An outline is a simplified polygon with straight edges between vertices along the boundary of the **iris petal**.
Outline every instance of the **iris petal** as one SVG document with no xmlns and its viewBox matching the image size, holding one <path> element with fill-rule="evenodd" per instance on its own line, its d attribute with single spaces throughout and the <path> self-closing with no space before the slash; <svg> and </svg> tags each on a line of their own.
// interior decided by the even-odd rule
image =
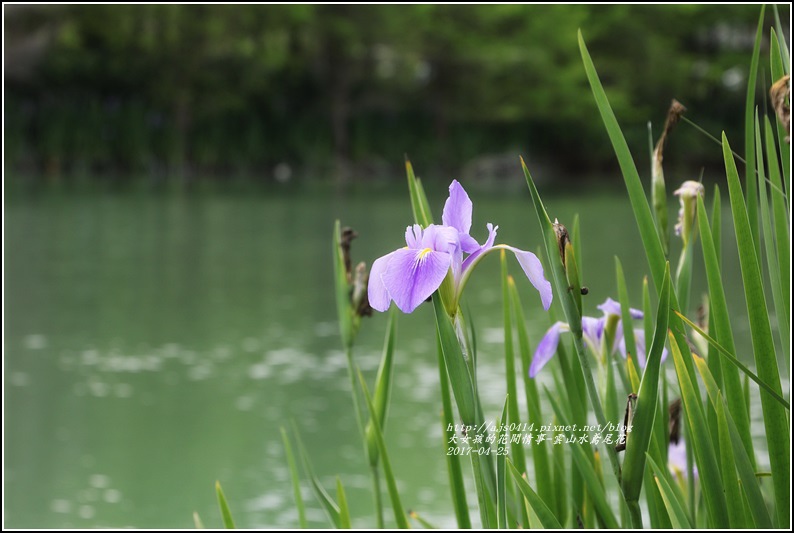
<svg viewBox="0 0 794 533">
<path fill-rule="evenodd" d="M 426 228 L 421 236 L 421 245 L 412 247 L 413 248 L 419 248 L 423 249 L 428 248 L 440 252 L 453 253 L 459 244 L 459 235 L 457 230 L 451 227 L 436 225 L 431 225 Z"/>
<path fill-rule="evenodd" d="M 473 205 L 469 197 L 463 188 L 457 180 L 453 180 L 449 188 L 450 195 L 446 202 L 443 210 L 442 219 L 444 225 L 453 227 L 463 234 L 469 234 L 471 227 Z"/>
<path fill-rule="evenodd" d="M 529 377 L 534 378 L 537 374 L 553 356 L 556 352 L 559 342 L 560 334 L 563 327 L 567 328 L 567 324 L 563 322 L 557 322 L 549 329 L 541 340 L 536 349 L 529 371 Z"/>
<path fill-rule="evenodd" d="M 605 302 L 597 306 L 598 309 L 602 311 L 606 314 L 613 314 L 621 317 L 621 307 L 620 303 L 616 301 L 611 298 L 607 298 Z M 642 311 L 630 307 L 630 315 L 632 319 L 642 319 L 644 315 Z"/>
<path fill-rule="evenodd" d="M 583 334 L 593 345 L 594 349 L 599 350 L 603 334 L 604 322 L 604 318 L 598 318 L 583 316 L 582 319 L 582 324 Z"/>
<path fill-rule="evenodd" d="M 421 240 L 423 235 L 423 231 L 420 225 L 416 224 L 407 227 L 406 230 L 405 236 L 407 247 L 415 249 L 420 248 L 421 244 Z"/>
<path fill-rule="evenodd" d="M 464 271 L 481 255 L 492 247 L 498 230 L 498 226 L 494 227 L 494 225 L 488 222 L 487 227 L 489 235 L 484 245 L 480 246 L 465 259 L 463 263 L 463 269 Z"/>
<path fill-rule="evenodd" d="M 641 368 L 645 367 L 647 360 L 646 342 L 644 329 L 635 327 L 634 332 L 636 348 L 638 353 L 636 354 L 637 360 Z M 625 358 L 627 353 L 625 339 L 622 335 L 618 344 L 618 348 L 622 356 Z M 664 347 L 661 356 L 661 362 L 664 362 L 668 355 L 668 350 Z"/>
<path fill-rule="evenodd" d="M 452 258 L 451 254 L 426 248 L 421 250 L 411 249 L 401 249 L 392 253 L 381 279 L 390 297 L 402 312 L 410 313 L 439 288 L 451 266 Z"/>
<path fill-rule="evenodd" d="M 467 234 L 459 233 L 461 247 L 463 252 L 471 254 L 476 252 L 480 249 L 480 245 L 474 238 Z"/>
<path fill-rule="evenodd" d="M 372 265 L 370 272 L 368 286 L 368 297 L 371 308 L 384 313 L 389 308 L 391 299 L 382 279 L 382 276 L 386 270 L 389 262 L 395 253 L 393 252 L 376 260 Z"/>
<path fill-rule="evenodd" d="M 512 247 L 506 247 L 514 252 L 517 259 L 532 285 L 536 288 L 540 294 L 542 303 L 545 310 L 548 310 L 551 304 L 553 296 L 551 285 L 549 281 L 545 279 L 542 264 L 535 254 Z"/>
</svg>

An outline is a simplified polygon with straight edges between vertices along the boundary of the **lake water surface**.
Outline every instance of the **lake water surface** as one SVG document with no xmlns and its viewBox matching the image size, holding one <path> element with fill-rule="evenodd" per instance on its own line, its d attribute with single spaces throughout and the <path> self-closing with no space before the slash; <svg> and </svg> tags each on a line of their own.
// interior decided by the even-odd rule
<svg viewBox="0 0 794 533">
<path fill-rule="evenodd" d="M 209 528 L 221 525 L 214 492 L 215 480 L 221 481 L 239 527 L 297 527 L 297 517 L 278 427 L 293 423 L 300 429 L 316 471 L 330 491 L 338 474 L 345 485 L 357 526 L 373 523 L 370 484 L 352 410 L 345 359 L 338 334 L 332 282 L 331 237 L 335 218 L 360 232 L 353 249 L 354 260 L 372 260 L 401 246 L 411 215 L 407 192 L 401 189 L 373 193 L 327 194 L 46 194 L 7 199 L 5 219 L 4 525 L 14 528 L 190 528 L 195 510 Z M 394 387 L 386 437 L 406 506 L 437 525 L 454 526 L 444 461 L 432 310 L 426 305 L 399 319 Z M 584 283 L 590 288 L 585 314 L 599 315 L 595 305 L 616 294 L 614 255 L 623 261 L 634 306 L 640 307 L 641 281 L 648 268 L 625 193 L 546 197 L 549 213 L 570 225 L 574 212 L 582 217 Z M 487 257 L 473 277 L 464 299 L 475 320 L 480 346 L 479 382 L 489 419 L 496 418 L 504 400 L 504 359 L 498 258 Z M 474 202 L 473 236 L 483 241 L 486 221 L 500 225 L 498 241 L 537 252 L 542 242 L 527 192 L 507 197 L 469 190 Z M 733 237 L 726 227 L 723 249 L 726 282 L 739 352 L 749 351 L 749 332 L 740 284 Z M 364 321 L 355 349 L 355 358 L 371 381 L 378 365 L 386 318 L 383 314 Z M 510 266 L 521 291 L 533 346 L 550 324 L 537 296 L 513 260 Z M 313 526 L 327 524 L 306 483 L 304 490 Z M 692 300 L 705 286 L 698 254 Z M 430 199 L 439 217 L 445 193 L 439 184 Z"/>
</svg>

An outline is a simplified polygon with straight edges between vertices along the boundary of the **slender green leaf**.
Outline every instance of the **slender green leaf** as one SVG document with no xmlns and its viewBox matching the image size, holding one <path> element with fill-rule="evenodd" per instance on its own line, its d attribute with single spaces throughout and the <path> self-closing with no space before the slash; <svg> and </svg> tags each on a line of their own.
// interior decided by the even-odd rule
<svg viewBox="0 0 794 533">
<path fill-rule="evenodd" d="M 447 313 L 439 295 L 435 293 L 432 298 L 436 319 L 437 330 L 454 398 L 463 421 L 467 425 L 474 425 L 475 419 L 475 403 L 472 379 L 457 337 L 452 321 Z"/>
<path fill-rule="evenodd" d="M 519 489 L 528 503 L 532 508 L 538 519 L 545 529 L 562 529 L 562 525 L 559 523 L 554 514 L 545 503 L 530 486 L 520 472 L 516 468 L 510 460 L 507 460 L 508 467 Z"/>
<path fill-rule="evenodd" d="M 637 352 L 634 334 L 634 328 L 630 325 L 634 322 L 631 317 L 629 297 L 622 265 L 617 255 L 615 258 L 618 292 L 618 296 L 621 306 L 621 320 L 624 325 L 623 332 L 625 343 L 627 353 L 633 355 L 632 361 L 636 364 Z M 635 371 L 640 370 L 636 366 Z M 649 335 L 646 339 L 651 339 Z"/>
<path fill-rule="evenodd" d="M 198 513 L 194 511 L 193 513 L 193 517 L 194 525 L 196 529 L 205 529 L 204 525 Z"/>
<path fill-rule="evenodd" d="M 757 187 L 754 173 L 756 168 L 755 159 L 754 128 L 754 121 L 755 97 L 761 38 L 763 34 L 763 20 L 766 6 L 762 6 L 757 27 L 748 80 L 745 108 L 745 161 L 746 165 L 745 176 L 747 215 L 757 260 L 760 260 L 760 238 L 758 214 L 758 206 Z"/>
<path fill-rule="evenodd" d="M 447 453 L 448 444 L 455 434 L 454 428 L 455 424 L 447 374 L 438 332 L 436 336 L 439 368 L 439 377 L 442 401 L 442 427 L 444 436 L 443 447 L 445 453 L 452 498 L 456 518 L 459 529 L 471 529 L 471 523 L 463 478 L 461 462 L 461 456 L 454 454 Z"/>
<path fill-rule="evenodd" d="M 639 389 L 634 416 L 633 429 L 626 443 L 622 482 L 627 501 L 636 503 L 639 499 L 645 467 L 645 460 L 651 438 L 657 407 L 661 358 L 665 343 L 669 320 L 670 277 L 668 263 L 665 280 L 662 286 L 657 312 L 656 326 Z"/>
<path fill-rule="evenodd" d="M 711 329 L 722 344 L 729 348 L 730 353 L 735 350 L 728 308 L 716 248 L 711 229 L 707 223 L 703 198 L 697 198 L 698 213 L 697 217 L 701 236 L 701 244 L 707 277 L 710 298 L 709 307 L 709 318 Z M 745 408 L 737 366 L 738 360 L 734 357 L 734 365 L 719 365 L 721 378 L 732 415 L 738 426 L 747 452 L 752 455 L 753 446 L 750 430 L 750 422 L 749 415 Z M 710 358 L 709 365 L 716 368 L 717 363 Z M 684 316 L 680 315 L 681 320 L 688 321 Z M 713 360 L 720 360 L 716 356 Z"/>
<path fill-rule="evenodd" d="M 605 490 L 594 465 L 593 452 L 588 444 L 571 443 L 570 447 L 575 466 L 587 488 L 587 493 L 592 501 L 598 515 L 607 528 L 615 529 L 619 528 L 617 520 L 607 500 Z M 547 396 L 557 416 L 563 425 L 568 425 L 569 421 L 555 399 L 547 390 Z M 607 450 L 614 446 L 606 446 Z M 641 526 L 641 523 L 633 526 Z"/>
<path fill-rule="evenodd" d="M 535 380 L 529 377 L 529 369 L 531 365 L 531 358 L 529 340 L 525 325 L 526 323 L 517 288 L 513 278 L 509 276 L 508 280 L 516 323 L 519 352 L 521 357 L 526 400 L 530 423 L 541 424 L 543 419 L 539 397 Z M 531 447 L 533 458 L 534 471 L 536 480 L 544 480 L 538 484 L 539 495 L 551 508 L 555 507 L 554 489 L 549 461 L 547 443 L 545 441 L 538 443 L 533 443 Z"/>
<path fill-rule="evenodd" d="M 557 505 L 555 515 L 561 523 L 565 523 L 568 519 L 568 515 L 572 514 L 574 518 L 581 511 L 584 496 L 583 483 L 579 482 L 578 486 L 573 484 L 574 472 L 575 469 L 571 469 L 570 482 L 566 477 L 566 449 L 561 446 L 555 446 L 551 445 L 551 451 L 553 466 L 554 479 L 555 501 Z M 538 486 L 543 484 L 543 480 L 536 477 Z M 578 493 L 578 497 L 574 494 Z"/>
<path fill-rule="evenodd" d="M 518 424 L 522 421 L 519 412 L 517 382 L 515 363 L 515 353 L 513 343 L 512 318 L 510 297 L 509 278 L 507 274 L 507 264 L 504 249 L 501 253 L 502 290 L 503 302 L 505 357 L 505 374 L 508 402 L 507 406 L 509 422 Z M 515 463 L 521 471 L 526 471 L 526 463 L 523 446 L 518 443 L 511 446 L 511 452 Z M 503 421 L 508 424 L 508 417 Z"/>
<path fill-rule="evenodd" d="M 766 181 L 764 167 L 764 154 L 761 142 L 761 129 L 757 114 L 755 134 L 757 157 L 758 188 L 767 272 L 769 276 L 774 307 L 779 324 L 778 329 L 782 347 L 788 346 L 788 313 L 786 308 L 789 292 L 783 292 L 782 277 L 790 280 L 790 270 L 780 271 L 780 268 L 787 267 L 788 259 L 786 258 L 779 262 L 775 245 L 776 237 L 773 232 L 772 219 L 770 212 L 769 202 L 766 191 Z M 787 245 L 788 232 L 784 220 L 783 229 Z M 770 173 L 774 164 L 770 161 Z M 790 285 L 787 280 L 786 285 Z"/>
<path fill-rule="evenodd" d="M 736 470 L 735 461 L 725 415 L 725 410 L 722 406 L 722 396 L 720 393 L 717 405 L 717 417 L 721 467 L 721 471 L 727 502 L 738 502 L 743 499 L 741 487 Z M 744 513 L 744 505 L 728 505 L 729 521 L 732 528 L 751 528 Z M 705 361 L 701 364 L 705 367 Z"/>
<path fill-rule="evenodd" d="M 419 181 L 415 176 L 413 168 L 409 160 L 406 157 L 406 170 L 411 204 L 415 221 L 423 227 L 426 227 L 433 223 L 427 200 L 425 196 L 424 191 Z"/>
<path fill-rule="evenodd" d="M 689 296 L 691 283 L 693 264 L 693 254 L 694 244 L 691 240 L 685 244 L 681 252 L 678 265 L 676 269 L 676 293 L 679 299 L 679 304 L 682 309 L 689 309 Z"/>
<path fill-rule="evenodd" d="M 353 310 L 350 301 L 350 284 L 347 278 L 347 274 L 341 244 L 341 234 L 340 221 L 336 220 L 334 228 L 333 242 L 335 287 L 336 302 L 340 326 L 340 332 L 343 344 L 346 348 L 352 346 L 353 340 Z"/>
<path fill-rule="evenodd" d="M 670 519 L 674 528 L 679 529 L 693 529 L 685 510 L 685 505 L 680 500 L 677 494 L 670 485 L 667 479 L 665 471 L 654 462 L 653 458 L 649 455 L 647 458 L 649 464 L 653 470 L 655 479 L 666 508 Z"/>
<path fill-rule="evenodd" d="M 340 478 L 337 476 L 336 480 L 337 498 L 340 510 L 340 529 L 352 529 L 350 513 L 343 485 Z"/>
<path fill-rule="evenodd" d="M 654 225 L 651 210 L 634 163 L 625 140 L 601 84 L 580 31 L 579 36 L 579 45 L 586 73 L 600 113 L 618 159 L 646 253 L 655 288 L 659 288 L 663 282 L 665 259 L 662 245 Z M 671 316 L 671 326 L 676 337 L 676 341 L 684 354 L 688 355 L 689 350 L 686 339 L 678 331 L 680 324 L 677 318 Z M 691 360 L 685 358 L 685 363 L 693 380 L 695 379 Z M 675 292 L 671 296 L 671 308 L 678 309 L 678 303 Z"/>
<path fill-rule="evenodd" d="M 722 207 L 720 190 L 718 185 L 715 185 L 714 190 L 714 195 L 712 207 L 711 233 L 714 247 L 717 267 L 721 268 L 721 240 L 722 228 L 721 217 Z"/>
<path fill-rule="evenodd" d="M 706 333 L 689 319 L 676 311 L 676 314 L 690 327 L 703 337 L 720 352 L 724 356 L 738 368 L 748 377 L 757 384 L 770 395 L 786 409 L 790 411 L 790 404 L 786 399 L 776 392 L 773 387 L 764 382 L 759 376 L 754 373 L 747 367 L 733 354 Z"/>
<path fill-rule="evenodd" d="M 574 249 L 574 254 L 577 259 L 577 266 L 581 276 L 583 272 L 583 256 L 581 243 L 580 226 L 580 218 L 577 212 L 574 216 L 571 236 Z"/>
<path fill-rule="evenodd" d="M 373 401 L 380 426 L 385 431 L 386 422 L 388 413 L 393 372 L 393 363 L 394 345 L 396 334 L 397 312 L 393 306 L 389 313 L 387 328 L 382 355 L 376 378 Z M 371 418 L 367 424 L 365 432 L 370 466 L 375 467 L 378 463 L 378 449 L 372 426 Z"/>
<path fill-rule="evenodd" d="M 298 513 L 299 525 L 300 529 L 308 529 L 308 524 L 306 519 L 305 506 L 301 493 L 300 483 L 300 479 L 297 466 L 288 435 L 284 427 L 281 427 L 280 429 L 285 451 L 287 462 L 290 472 L 293 490 L 293 495 Z"/>
<path fill-rule="evenodd" d="M 373 426 L 374 433 L 382 460 L 383 470 L 397 526 L 401 529 L 409 529 L 410 527 L 397 489 L 396 482 L 380 425 L 377 419 L 377 413 L 365 381 L 359 369 L 358 375 L 359 380 L 369 412 L 370 418 L 373 422 Z"/>
<path fill-rule="evenodd" d="M 570 281 L 576 281 L 576 274 L 575 260 L 572 247 L 566 245 L 565 252 L 565 265 L 560 256 L 557 235 L 548 215 L 527 166 L 521 158 L 522 167 L 533 201 L 540 225 L 545 237 L 544 242 L 558 297 L 561 301 L 570 330 L 573 336 L 575 348 L 590 401 L 597 421 L 602 427 L 606 427 L 607 421 L 599 395 L 590 368 L 590 356 L 585 350 L 582 338 L 581 301 L 581 288 L 578 284 L 570 285 Z M 619 480 L 619 462 L 614 448 L 608 446 L 607 451 L 615 478 Z"/>
<path fill-rule="evenodd" d="M 778 33 L 771 29 L 770 42 L 770 64 L 772 77 L 771 82 L 773 84 L 789 73 L 789 60 L 788 50 L 784 39 L 778 39 L 778 35 L 786 35 L 780 32 L 779 20 L 775 6 L 776 21 L 778 24 Z M 786 191 L 790 192 L 790 145 L 786 140 L 788 133 L 784 127 L 780 120 L 776 120 L 776 127 L 779 152 L 783 175 L 785 176 L 786 187 Z M 777 169 L 777 162 L 775 158 L 776 163 L 775 166 Z M 772 165 L 771 159 L 769 165 Z"/>
<path fill-rule="evenodd" d="M 785 40 L 781 40 L 780 45 L 780 54 L 786 74 L 790 74 L 790 55 L 788 50 L 786 44 Z M 785 35 L 780 20 L 778 9 L 776 4 L 772 4 L 775 22 L 775 26 L 778 35 L 783 36 Z"/>
<path fill-rule="evenodd" d="M 309 478 L 315 495 L 323 510 L 331 522 L 337 529 L 341 527 L 340 511 L 338 505 L 333 499 L 325 490 L 314 472 L 309 458 L 297 429 L 293 429 L 295 435 L 298 448 L 304 467 Z"/>
<path fill-rule="evenodd" d="M 727 430 L 730 441 L 730 450 L 733 461 L 739 473 L 743 491 L 750 505 L 750 513 L 757 527 L 768 529 L 773 527 L 753 466 L 741 440 L 736 426 L 730 414 L 724 409 L 725 400 L 706 364 L 701 358 L 695 356 L 695 362 L 704 384 L 710 401 L 716 412 L 720 431 Z M 724 447 L 724 443 L 720 442 L 724 453 L 729 449 Z"/>
<path fill-rule="evenodd" d="M 712 277 L 721 270 L 720 252 L 721 246 L 721 214 L 722 208 L 719 190 L 719 186 L 715 184 L 712 204 L 711 231 L 711 235 L 706 235 L 706 229 L 700 230 L 703 239 L 709 239 L 715 253 L 705 261 L 707 272 L 710 268 Z M 721 357 L 719 357 L 712 345 L 708 345 L 706 353 L 709 368 L 721 387 L 724 381 Z M 716 290 L 723 290 L 721 283 L 718 288 L 709 292 L 708 299 L 709 312 L 708 317 L 708 329 L 715 331 L 716 327 L 715 323 L 712 296 Z M 716 431 L 716 412 L 711 408 L 708 413 L 710 425 L 713 425 L 712 432 Z M 705 213 L 702 206 L 698 205 L 696 217 L 705 217 Z M 701 247 L 706 257 L 710 248 L 703 248 L 707 243 L 703 243 Z M 698 226 L 701 227 L 700 218 L 698 218 Z"/>
<path fill-rule="evenodd" d="M 488 482 L 486 479 L 485 467 L 482 459 L 479 454 L 471 454 L 471 459 L 475 483 L 475 487 L 477 494 L 481 520 L 483 528 L 492 529 L 498 528 L 495 502 L 493 497 L 496 491 L 494 487 L 493 493 L 489 493 Z"/>
<path fill-rule="evenodd" d="M 779 170 L 777 165 L 773 163 L 777 158 L 775 151 L 774 138 L 769 120 L 765 116 L 764 121 L 766 152 L 769 163 L 770 177 L 772 185 L 770 192 L 772 199 L 772 210 L 778 266 L 781 286 L 781 293 L 784 297 L 782 310 L 778 311 L 778 329 L 781 334 L 782 347 L 789 346 L 790 332 L 790 301 L 788 296 L 791 290 L 791 282 L 790 243 L 791 239 L 786 198 L 779 190 L 782 186 Z"/>
<path fill-rule="evenodd" d="M 598 477 L 591 461 L 587 456 L 584 449 L 581 445 L 575 444 L 571 446 L 573 458 L 578 470 L 582 477 L 588 490 L 587 493 L 592 500 L 599 517 L 604 521 L 606 527 L 612 529 L 618 529 L 619 525 L 608 502 L 604 488 L 599 481 Z"/>
<path fill-rule="evenodd" d="M 752 232 L 743 198 L 736 168 L 727 139 L 723 132 L 723 150 L 736 236 L 756 365 L 760 379 L 768 384 L 781 396 L 782 391 L 775 349 L 763 290 L 761 274 L 757 254 L 751 253 L 754 249 Z M 780 526 L 789 524 L 790 482 L 790 467 L 789 426 L 784 408 L 769 394 L 762 392 L 761 398 L 774 487 L 778 522 Z"/>
<path fill-rule="evenodd" d="M 505 400 L 501 417 L 498 422 L 497 437 L 496 477 L 497 479 L 497 519 L 498 529 L 509 529 L 507 522 L 507 499 L 505 477 L 505 464 L 506 454 L 501 454 L 499 446 L 505 433 L 508 422 L 508 412 L 509 394 Z"/>
<path fill-rule="evenodd" d="M 219 481 L 216 481 L 216 493 L 225 529 L 235 529 L 235 525 L 230 511 Z"/>
<path fill-rule="evenodd" d="M 647 275 L 643 277 L 643 323 L 645 339 L 649 339 L 652 338 L 654 327 L 655 326 L 652 314 L 652 307 L 648 279 Z M 637 392 L 635 388 L 633 392 Z"/>
<path fill-rule="evenodd" d="M 421 206 L 424 217 L 428 225 L 433 223 L 433 217 L 425 191 L 422 182 L 420 178 L 416 178 L 416 184 L 418 196 Z"/>
<path fill-rule="evenodd" d="M 682 402 L 688 424 L 690 438 L 686 441 L 693 445 L 706 506 L 710 521 L 715 527 L 724 528 L 729 527 L 727 509 L 722 482 L 719 472 L 714 447 L 709 435 L 698 390 L 693 385 L 693 381 L 685 364 L 679 346 L 670 332 L 670 342 L 682 398 Z"/>
<path fill-rule="evenodd" d="M 513 343 L 513 334 L 510 292 L 509 281 L 513 279 L 507 275 L 507 265 L 505 251 L 501 250 L 501 264 L 503 308 L 505 339 L 505 374 L 508 402 L 507 407 L 509 416 L 502 421 L 506 424 L 511 423 L 520 424 L 522 420 L 519 412 L 517 382 L 515 363 L 515 353 Z M 524 448 L 520 442 L 515 443 L 511 442 L 510 449 L 514 460 L 521 471 L 526 471 L 526 460 L 524 452 Z M 528 517 L 522 507 L 522 524 L 528 524 Z M 499 458 L 497 455 L 497 467 Z"/>
<path fill-rule="evenodd" d="M 580 31 L 579 30 L 578 40 L 586 74 L 592 90 L 598 108 L 617 157 L 639 229 L 648 260 L 655 287 L 660 287 L 663 282 L 665 259 L 663 248 L 654 224 L 649 204 L 634 162 L 625 139 L 607 98 Z"/>
</svg>

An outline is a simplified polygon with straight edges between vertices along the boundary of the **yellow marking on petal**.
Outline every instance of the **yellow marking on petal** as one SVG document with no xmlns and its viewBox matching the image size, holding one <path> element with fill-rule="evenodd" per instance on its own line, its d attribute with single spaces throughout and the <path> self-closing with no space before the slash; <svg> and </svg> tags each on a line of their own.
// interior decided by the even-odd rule
<svg viewBox="0 0 794 533">
<path fill-rule="evenodd" d="M 418 257 L 420 260 L 424 258 L 428 253 L 432 252 L 432 249 L 428 247 L 428 248 L 423 249 L 419 254 Z"/>
</svg>

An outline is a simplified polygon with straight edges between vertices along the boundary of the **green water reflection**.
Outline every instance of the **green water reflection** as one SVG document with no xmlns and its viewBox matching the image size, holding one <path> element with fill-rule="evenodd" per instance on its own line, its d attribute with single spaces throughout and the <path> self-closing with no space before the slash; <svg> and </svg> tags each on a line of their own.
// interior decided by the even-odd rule
<svg viewBox="0 0 794 533">
<path fill-rule="evenodd" d="M 343 477 L 357 525 L 368 525 L 371 512 L 369 483 L 351 409 L 345 363 L 337 332 L 332 288 L 330 235 L 335 217 L 356 228 L 361 236 L 354 244 L 354 259 L 370 261 L 402 245 L 403 228 L 411 221 L 407 195 L 402 189 L 374 194 L 322 195 L 49 195 L 10 200 L 6 208 L 5 378 L 5 524 L 10 527 L 114 527 L 165 528 L 192 527 L 192 513 L 197 510 L 207 526 L 221 526 L 214 496 L 214 480 L 221 480 L 239 527 L 293 526 L 297 523 L 278 428 L 293 419 L 301 430 L 317 471 L 330 488 L 336 473 Z M 387 436 L 407 506 L 438 525 L 453 525 L 443 460 L 431 309 L 421 308 L 413 315 L 400 317 L 395 386 Z M 622 193 L 547 198 L 552 215 L 569 222 L 576 211 L 582 216 L 587 313 L 615 292 L 614 255 L 622 259 L 636 306 L 640 306 L 639 289 L 646 268 L 630 208 Z M 465 299 L 476 319 L 481 349 L 480 388 L 493 417 L 504 399 L 502 340 L 498 260 L 490 257 L 471 280 Z M 470 191 L 475 202 L 474 236 L 483 240 L 486 221 L 500 224 L 499 241 L 535 251 L 541 243 L 527 194 L 504 197 Z M 356 346 L 356 360 L 371 377 L 379 360 L 385 316 L 366 320 Z M 550 323 L 528 281 L 519 280 L 534 343 Z M 740 351 L 749 346 L 741 294 L 729 294 Z M 735 243 L 725 238 L 726 286 L 736 286 Z M 312 523 L 323 524 L 323 516 L 307 490 Z M 439 215 L 444 193 L 440 185 L 431 199 Z M 704 280 L 697 272 L 694 295 Z"/>
</svg>

